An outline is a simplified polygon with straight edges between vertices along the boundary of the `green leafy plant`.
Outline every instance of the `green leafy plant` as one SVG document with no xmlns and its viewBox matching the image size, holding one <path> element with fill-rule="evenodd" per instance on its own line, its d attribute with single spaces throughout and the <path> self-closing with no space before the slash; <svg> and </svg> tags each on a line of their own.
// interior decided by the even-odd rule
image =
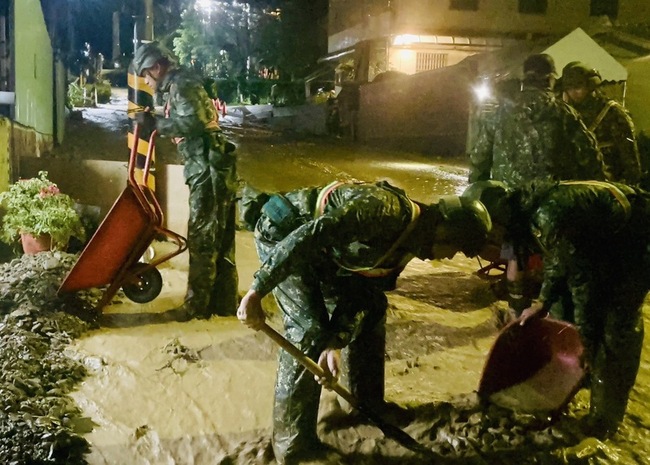
<svg viewBox="0 0 650 465">
<path fill-rule="evenodd" d="M 61 192 L 56 184 L 47 179 L 47 171 L 40 171 L 37 177 L 21 180 L 11 185 L 8 191 L 0 193 L 0 205 L 4 210 L 0 232 L 0 240 L 9 244 L 19 239 L 20 235 L 26 233 L 35 236 L 49 234 L 52 239 L 53 248 L 64 248 L 72 236 L 85 241 L 85 232 L 79 216 L 74 207 L 74 202 L 71 197 Z"/>
</svg>

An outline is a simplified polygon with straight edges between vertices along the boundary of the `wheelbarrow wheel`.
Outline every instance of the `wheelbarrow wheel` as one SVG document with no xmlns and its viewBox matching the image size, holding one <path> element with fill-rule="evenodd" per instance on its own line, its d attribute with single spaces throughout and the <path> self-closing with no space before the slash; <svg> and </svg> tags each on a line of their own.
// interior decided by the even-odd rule
<svg viewBox="0 0 650 465">
<path fill-rule="evenodd" d="M 148 265 L 144 263 L 137 263 L 130 272 L 132 278 L 131 282 L 123 285 L 122 289 L 127 298 L 137 303 L 146 303 L 155 299 L 161 293 L 163 282 L 162 277 L 157 268 Z"/>
</svg>

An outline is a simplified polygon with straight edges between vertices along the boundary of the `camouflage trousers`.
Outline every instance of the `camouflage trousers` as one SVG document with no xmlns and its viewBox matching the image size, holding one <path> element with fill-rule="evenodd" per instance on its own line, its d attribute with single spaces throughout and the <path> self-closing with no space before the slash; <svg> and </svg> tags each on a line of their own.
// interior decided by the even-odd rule
<svg viewBox="0 0 650 465">
<path fill-rule="evenodd" d="M 586 352 L 590 379 L 590 416 L 593 424 L 604 432 L 614 432 L 624 417 L 630 392 L 634 385 L 639 368 L 644 335 L 642 305 L 648 290 L 648 286 L 632 273 L 624 273 L 604 282 L 599 286 L 594 286 L 597 295 L 589 296 L 587 302 L 576 306 L 567 292 L 560 305 L 554 305 L 551 310 L 552 316 L 575 323 L 581 333 Z"/>
<path fill-rule="evenodd" d="M 186 177 L 186 183 L 189 188 L 189 203 L 188 240 L 189 262 L 188 283 L 184 306 L 195 316 L 208 317 L 213 314 L 226 316 L 235 314 L 238 304 L 238 277 L 235 260 L 236 202 L 236 174 L 234 160 L 233 162 L 218 169 L 211 168 L 198 172 L 194 171 L 190 177 Z"/>
<path fill-rule="evenodd" d="M 336 276 L 331 267 L 310 263 L 289 277 L 275 288 L 274 295 L 282 314 L 286 338 L 313 360 L 317 360 L 320 354 L 326 347 L 334 332 L 331 315 L 344 313 L 352 316 L 354 338 L 342 352 L 343 374 L 341 382 L 351 391 L 354 396 L 368 406 L 376 406 L 383 403 L 384 382 L 385 324 L 387 300 L 383 291 L 373 284 L 371 278 Z M 320 443 L 317 436 L 317 422 L 321 387 L 314 379 L 313 375 L 284 351 L 280 351 L 275 390 L 273 417 L 273 450 L 279 464 L 287 465 L 300 462 L 300 458 L 317 450 Z M 264 260 L 273 244 L 256 240 L 259 257 Z"/>
</svg>

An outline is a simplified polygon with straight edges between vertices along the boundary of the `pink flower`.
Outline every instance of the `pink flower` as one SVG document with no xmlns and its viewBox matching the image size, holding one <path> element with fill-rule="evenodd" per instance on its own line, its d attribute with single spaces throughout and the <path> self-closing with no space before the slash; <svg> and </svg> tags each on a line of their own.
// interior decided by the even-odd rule
<svg viewBox="0 0 650 465">
<path fill-rule="evenodd" d="M 59 188 L 54 184 L 52 184 L 46 188 L 42 188 L 39 193 L 39 198 L 44 198 L 49 196 L 53 196 L 59 194 L 60 192 Z"/>
</svg>

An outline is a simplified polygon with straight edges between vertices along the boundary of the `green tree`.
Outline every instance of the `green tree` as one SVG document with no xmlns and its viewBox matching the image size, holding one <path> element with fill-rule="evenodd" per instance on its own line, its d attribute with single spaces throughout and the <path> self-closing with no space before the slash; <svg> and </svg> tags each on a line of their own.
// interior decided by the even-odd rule
<svg viewBox="0 0 650 465">
<path fill-rule="evenodd" d="M 249 3 L 242 3 L 234 1 L 203 1 L 200 8 L 198 3 L 184 11 L 178 34 L 173 41 L 173 48 L 182 65 L 195 67 L 208 75 L 222 78 L 247 77 L 255 73 L 256 57 L 252 56 L 252 35 L 263 13 L 260 8 Z"/>
<path fill-rule="evenodd" d="M 281 73 L 285 78 L 295 79 L 305 77 L 317 67 L 317 60 L 327 52 L 327 33 L 326 22 L 328 6 L 327 0 L 313 0 L 306 2 L 299 0 L 284 0 L 281 5 L 280 26 L 278 45 L 274 58 Z"/>
<path fill-rule="evenodd" d="M 278 70 L 282 79 L 292 80 L 306 76 L 316 67 L 318 58 L 326 53 L 327 34 L 326 29 L 328 0 L 251 0 L 247 2 L 207 0 L 197 0 L 183 12 L 181 24 L 173 41 L 173 48 L 183 65 L 195 66 L 209 75 L 217 77 L 244 78 L 256 76 L 260 68 L 265 67 Z"/>
</svg>

